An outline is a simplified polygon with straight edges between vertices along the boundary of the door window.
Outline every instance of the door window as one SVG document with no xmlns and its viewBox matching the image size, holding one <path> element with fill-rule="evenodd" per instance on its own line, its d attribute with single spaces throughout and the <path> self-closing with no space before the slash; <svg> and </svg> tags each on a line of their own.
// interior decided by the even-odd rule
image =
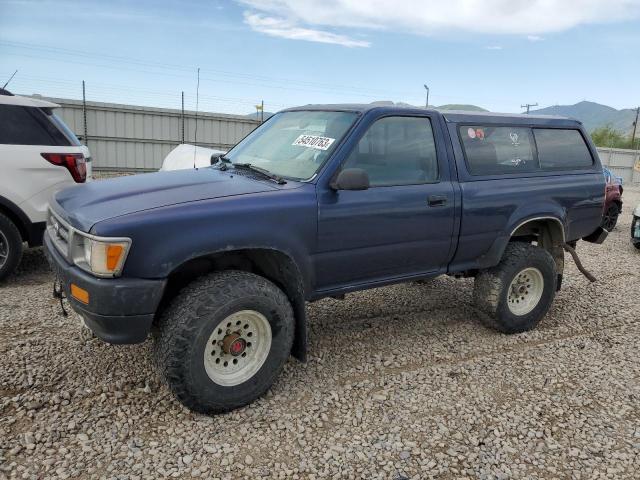
<svg viewBox="0 0 640 480">
<path fill-rule="evenodd" d="M 377 120 L 360 140 L 344 164 L 342 168 L 359 168 L 368 173 L 371 187 L 432 183 L 438 181 L 438 168 L 434 137 L 430 119 L 425 117 L 412 117 L 396 116 L 387 117 Z"/>
</svg>

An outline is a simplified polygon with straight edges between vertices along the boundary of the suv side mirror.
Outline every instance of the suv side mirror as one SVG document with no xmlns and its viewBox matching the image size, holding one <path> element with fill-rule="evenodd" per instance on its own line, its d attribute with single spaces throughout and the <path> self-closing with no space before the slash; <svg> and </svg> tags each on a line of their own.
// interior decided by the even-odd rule
<svg viewBox="0 0 640 480">
<path fill-rule="evenodd" d="M 369 178 L 367 173 L 365 170 L 358 168 L 347 168 L 340 172 L 335 180 L 330 185 L 333 190 L 365 190 L 369 188 L 370 184 Z"/>
</svg>

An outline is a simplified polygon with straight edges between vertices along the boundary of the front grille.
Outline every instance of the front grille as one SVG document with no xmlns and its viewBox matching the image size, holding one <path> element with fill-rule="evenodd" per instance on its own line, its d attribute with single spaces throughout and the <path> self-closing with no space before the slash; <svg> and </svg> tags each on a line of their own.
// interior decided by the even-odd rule
<svg viewBox="0 0 640 480">
<path fill-rule="evenodd" d="M 67 223 L 51 210 L 50 209 L 47 224 L 47 230 L 56 248 L 65 258 L 69 258 L 69 253 L 72 234 L 72 230 L 68 223 Z"/>
</svg>

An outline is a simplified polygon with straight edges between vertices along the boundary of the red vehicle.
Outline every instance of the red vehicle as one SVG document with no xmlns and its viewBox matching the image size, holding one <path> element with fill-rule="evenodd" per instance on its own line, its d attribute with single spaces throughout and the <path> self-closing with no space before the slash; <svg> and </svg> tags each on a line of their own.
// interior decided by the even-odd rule
<svg viewBox="0 0 640 480">
<path fill-rule="evenodd" d="M 609 169 L 603 167 L 603 172 L 605 176 L 606 183 L 605 192 L 606 193 L 601 226 L 608 231 L 612 231 L 617 224 L 618 218 L 622 211 L 622 197 L 623 189 L 621 179 L 613 174 Z"/>
</svg>

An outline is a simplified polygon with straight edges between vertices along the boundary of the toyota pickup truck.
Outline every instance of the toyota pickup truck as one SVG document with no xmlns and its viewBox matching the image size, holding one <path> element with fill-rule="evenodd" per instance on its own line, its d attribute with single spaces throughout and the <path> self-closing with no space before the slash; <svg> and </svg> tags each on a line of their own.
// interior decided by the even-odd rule
<svg viewBox="0 0 640 480">
<path fill-rule="evenodd" d="M 210 166 L 111 179 L 60 191 L 51 204 L 44 245 L 61 291 L 97 337 L 114 344 L 139 343 L 152 335 L 157 369 L 179 401 L 194 411 L 214 414 L 246 405 L 266 392 L 290 355 L 305 361 L 307 348 L 306 302 L 400 282 L 423 280 L 443 274 L 475 278 L 473 297 L 481 321 L 506 335 L 533 329 L 543 319 L 563 281 L 565 250 L 573 253 L 579 239 L 601 244 L 608 232 L 600 227 L 606 185 L 598 155 L 580 121 L 557 117 L 433 111 L 424 109 L 368 105 L 320 105 L 289 109 L 272 116 L 225 155 L 212 157 Z"/>
</svg>

